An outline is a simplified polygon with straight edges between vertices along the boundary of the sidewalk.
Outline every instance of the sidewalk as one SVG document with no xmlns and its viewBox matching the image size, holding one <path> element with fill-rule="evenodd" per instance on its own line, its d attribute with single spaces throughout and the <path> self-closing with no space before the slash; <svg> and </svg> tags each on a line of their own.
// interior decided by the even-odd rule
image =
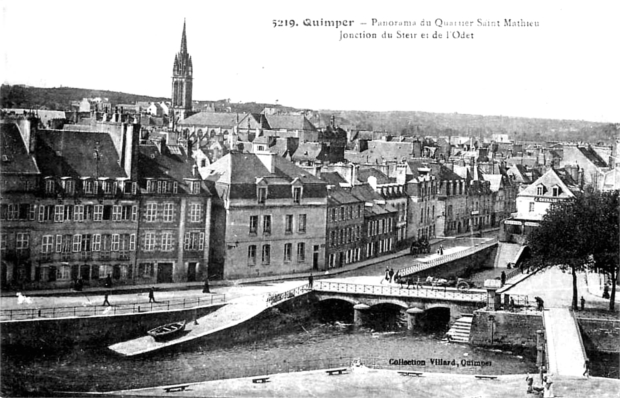
<svg viewBox="0 0 620 398">
<path fill-rule="evenodd" d="M 373 258 L 324 271 L 303 272 L 281 275 L 275 275 L 219 281 L 209 281 L 209 287 L 232 286 L 242 284 L 255 284 L 302 279 L 306 279 L 312 274 L 315 280 L 333 277 L 347 272 L 408 255 L 410 251 L 408 247 L 399 251 L 382 256 Z M 169 291 L 198 290 L 203 288 L 204 281 L 197 282 L 163 283 L 132 285 L 121 285 L 110 288 L 100 287 L 88 287 L 81 291 L 76 291 L 68 289 L 30 290 L 19 291 L 27 297 L 43 297 L 48 296 L 63 297 L 77 295 L 105 294 L 106 292 L 112 295 L 142 293 L 146 293 L 151 286 L 157 291 Z M 431 246 L 436 245 L 447 239 L 470 237 L 473 235 L 469 232 L 454 236 L 430 239 Z M 1 291 L 0 297 L 15 297 L 17 291 Z M 498 229 L 496 227 L 482 231 L 483 235 Z"/>
</svg>

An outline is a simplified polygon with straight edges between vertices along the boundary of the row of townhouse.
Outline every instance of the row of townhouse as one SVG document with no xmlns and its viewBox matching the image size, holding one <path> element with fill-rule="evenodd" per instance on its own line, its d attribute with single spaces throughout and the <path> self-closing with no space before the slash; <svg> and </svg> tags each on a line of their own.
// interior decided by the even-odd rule
<svg viewBox="0 0 620 398">
<path fill-rule="evenodd" d="M 80 278 L 86 285 L 99 285 L 110 279 L 115 283 L 149 283 L 199 280 L 207 276 L 211 198 L 184 148 L 161 145 L 139 145 L 139 125 L 123 123 L 113 132 L 53 130 L 38 130 L 38 121 L 27 118 L 5 120 L 1 125 L 0 144 L 2 151 L 0 198 L 0 221 L 1 281 L 3 286 L 28 287 L 67 287 Z"/>
</svg>

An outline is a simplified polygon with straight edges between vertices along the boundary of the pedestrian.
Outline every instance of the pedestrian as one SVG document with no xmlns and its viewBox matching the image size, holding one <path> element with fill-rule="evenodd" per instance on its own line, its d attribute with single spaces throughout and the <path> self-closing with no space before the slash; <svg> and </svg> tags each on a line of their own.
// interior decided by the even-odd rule
<svg viewBox="0 0 620 398">
<path fill-rule="evenodd" d="M 208 282 L 208 278 L 205 278 L 203 290 L 203 293 L 210 293 L 209 283 Z"/>
<path fill-rule="evenodd" d="M 590 370 L 590 366 L 589 359 L 586 359 L 584 365 L 584 371 L 583 376 L 589 379 Z"/>
<path fill-rule="evenodd" d="M 410 286 L 414 285 L 413 279 L 412 277 L 408 277 L 407 280 L 407 288 L 408 290 Z"/>
<path fill-rule="evenodd" d="M 149 293 L 148 295 L 149 299 L 149 303 L 156 303 L 156 301 L 154 297 L 154 288 L 152 287 L 149 288 Z"/>
<path fill-rule="evenodd" d="M 533 377 L 529 374 L 527 374 L 526 378 L 527 388 L 526 393 L 530 394 L 533 393 L 533 381 L 534 381 Z"/>
<path fill-rule="evenodd" d="M 506 281 L 506 274 L 503 270 L 501 273 L 500 279 L 501 277 L 501 284 L 503 287 Z"/>
<path fill-rule="evenodd" d="M 509 310 L 510 312 L 514 311 L 515 305 L 513 297 L 510 297 L 509 306 Z"/>
<path fill-rule="evenodd" d="M 547 376 L 545 379 L 543 397 L 546 398 L 551 398 L 555 397 L 553 389 L 553 381 L 552 381 L 550 376 Z"/>
<path fill-rule="evenodd" d="M 609 286 L 606 284 L 604 287 L 603 293 L 602 296 L 603 299 L 608 299 L 610 298 L 609 291 Z"/>
<path fill-rule="evenodd" d="M 537 310 L 539 311 L 543 311 L 544 309 L 544 300 L 541 298 L 537 296 L 536 295 L 535 300 L 537 304 Z"/>
<path fill-rule="evenodd" d="M 389 270 L 390 269 L 386 268 L 385 276 L 385 280 L 389 281 L 388 282 L 389 284 L 390 277 Z"/>
<path fill-rule="evenodd" d="M 443 255 L 444 254 L 444 250 L 443 245 L 440 245 L 439 251 L 440 249 L 440 255 Z"/>
<path fill-rule="evenodd" d="M 104 300 L 102 306 L 111 306 L 111 305 L 108 299 L 109 294 L 107 293 L 105 293 Z"/>
<path fill-rule="evenodd" d="M 584 311 L 585 305 L 585 300 L 583 296 L 582 295 L 580 301 L 581 307 L 581 311 Z"/>
<path fill-rule="evenodd" d="M 388 278 L 389 283 L 393 283 L 394 271 L 392 267 L 389 271 L 389 280 Z"/>
<path fill-rule="evenodd" d="M 543 384 L 544 385 L 546 369 L 547 368 L 543 365 L 541 365 L 540 368 L 540 374 L 541 384 Z"/>
<path fill-rule="evenodd" d="M 313 287 L 313 275 L 311 272 L 308 278 L 309 286 L 311 290 Z"/>
<path fill-rule="evenodd" d="M 83 289 L 83 279 L 80 277 L 77 281 L 75 285 L 75 290 L 78 291 L 82 291 Z"/>
</svg>

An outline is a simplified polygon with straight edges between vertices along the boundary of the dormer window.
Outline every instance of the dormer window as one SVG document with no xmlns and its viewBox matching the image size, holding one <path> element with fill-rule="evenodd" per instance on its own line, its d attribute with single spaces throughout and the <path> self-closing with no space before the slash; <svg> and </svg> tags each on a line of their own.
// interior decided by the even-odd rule
<svg viewBox="0 0 620 398">
<path fill-rule="evenodd" d="M 302 187 L 293 187 L 293 202 L 297 204 L 298 204 L 301 202 L 302 192 Z"/>
<path fill-rule="evenodd" d="M 157 181 L 153 180 L 147 180 L 147 192 L 150 193 L 156 193 L 157 187 Z"/>
<path fill-rule="evenodd" d="M 51 194 L 55 193 L 55 181 L 51 179 L 47 179 L 45 182 L 45 192 L 49 194 Z"/>
<path fill-rule="evenodd" d="M 66 194 L 73 194 L 75 190 L 75 181 L 70 179 L 67 179 L 63 180 L 63 188 Z"/>
<path fill-rule="evenodd" d="M 105 194 L 111 194 L 112 192 L 112 186 L 113 186 L 112 182 L 108 181 L 103 181 L 102 184 L 102 189 Z"/>
<path fill-rule="evenodd" d="M 537 195 L 541 196 L 544 195 L 545 191 L 546 191 L 544 185 L 538 185 L 537 188 Z"/>
<path fill-rule="evenodd" d="M 552 195 L 555 197 L 559 196 L 561 192 L 561 191 L 560 187 L 556 186 L 555 185 L 552 189 Z"/>
<path fill-rule="evenodd" d="M 87 194 L 93 194 L 94 192 L 94 182 L 91 180 L 85 180 L 83 181 L 83 185 L 84 193 Z"/>
<path fill-rule="evenodd" d="M 267 188 L 265 187 L 258 187 L 257 192 L 258 203 L 260 204 L 264 204 L 266 200 L 267 196 Z"/>
<path fill-rule="evenodd" d="M 192 194 L 199 194 L 200 192 L 200 182 L 198 181 L 190 181 L 188 185 L 189 185 L 189 192 Z"/>
</svg>

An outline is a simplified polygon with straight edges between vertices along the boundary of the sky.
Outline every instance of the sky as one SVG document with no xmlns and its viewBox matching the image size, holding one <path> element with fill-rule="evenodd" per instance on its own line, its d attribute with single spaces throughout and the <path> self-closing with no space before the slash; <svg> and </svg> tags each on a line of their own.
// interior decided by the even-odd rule
<svg viewBox="0 0 620 398">
<path fill-rule="evenodd" d="M 194 62 L 194 100 L 229 99 L 233 102 L 265 102 L 310 109 L 390 111 L 396 110 L 585 120 L 599 122 L 620 122 L 617 32 L 615 1 L 431 1 L 304 1 L 171 1 L 107 0 L 103 2 L 63 0 L 0 0 L 2 12 L 0 81 L 49 88 L 63 86 L 118 91 L 170 98 L 173 57 L 179 51 L 183 21 L 187 23 L 188 50 Z M 305 20 L 354 21 L 347 26 L 303 26 Z M 414 21 L 416 26 L 372 26 L 372 21 Z M 539 22 L 537 27 L 505 27 L 504 20 Z M 378 38 L 341 38 L 341 34 L 375 34 Z M 273 20 L 295 21 L 296 26 L 273 27 Z M 478 26 L 477 20 L 497 22 L 502 26 Z M 397 38 L 398 30 L 416 38 Z M 383 32 L 392 33 L 392 38 L 381 38 Z M 432 26 L 421 25 L 422 19 Z"/>
</svg>

